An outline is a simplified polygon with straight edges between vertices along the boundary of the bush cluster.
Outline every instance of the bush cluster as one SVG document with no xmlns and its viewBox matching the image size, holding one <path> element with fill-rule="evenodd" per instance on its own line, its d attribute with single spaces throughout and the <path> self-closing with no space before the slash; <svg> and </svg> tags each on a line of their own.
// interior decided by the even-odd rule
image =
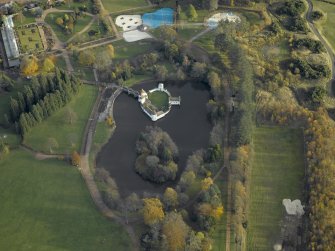
<svg viewBox="0 0 335 251">
<path fill-rule="evenodd" d="M 136 160 L 135 166 L 135 170 L 145 179 L 158 183 L 162 183 L 176 178 L 176 174 L 178 170 L 178 167 L 176 163 L 178 156 L 178 149 L 176 145 L 172 140 L 168 134 L 158 127 L 154 127 L 148 126 L 145 130 L 140 136 L 136 144 L 136 149 L 138 156 Z"/>
<path fill-rule="evenodd" d="M 300 76 L 306 79 L 318 79 L 322 77 L 326 78 L 330 76 L 330 70 L 328 66 L 326 65 L 320 65 L 310 64 L 306 61 L 299 59 L 295 59 L 289 64 L 289 68 L 293 74 L 300 74 Z"/>
<path fill-rule="evenodd" d="M 293 48 L 298 49 L 305 47 L 306 48 L 310 50 L 311 52 L 316 53 L 320 53 L 325 51 L 325 50 L 321 42 L 317 40 L 314 40 L 310 38 L 304 38 L 300 39 L 294 40 L 292 44 Z"/>
</svg>

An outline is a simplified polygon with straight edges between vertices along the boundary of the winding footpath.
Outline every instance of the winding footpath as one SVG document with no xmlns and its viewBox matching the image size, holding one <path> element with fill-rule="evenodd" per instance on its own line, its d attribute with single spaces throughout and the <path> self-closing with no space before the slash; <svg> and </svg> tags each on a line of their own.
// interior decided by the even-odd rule
<svg viewBox="0 0 335 251">
<path fill-rule="evenodd" d="M 326 49 L 328 55 L 329 55 L 331 62 L 332 79 L 329 81 L 335 81 L 335 57 L 334 52 L 331 46 L 328 42 L 323 36 L 320 32 L 315 26 L 312 20 L 311 15 L 313 11 L 313 4 L 311 0 L 307 0 L 308 5 L 308 9 L 306 13 L 306 19 L 310 29 L 318 38 L 324 46 Z"/>
<path fill-rule="evenodd" d="M 105 90 L 101 92 L 100 91 L 89 119 L 86 126 L 83 141 L 81 152 L 81 161 L 79 169 L 84 180 L 90 193 L 92 199 L 97 208 L 105 217 L 114 221 L 121 225 L 125 229 L 129 235 L 131 239 L 132 245 L 132 250 L 137 251 L 139 250 L 139 244 L 138 239 L 133 228 L 129 225 L 120 217 L 115 214 L 104 202 L 102 198 L 99 190 L 95 181 L 91 170 L 89 164 L 89 155 L 99 115 L 98 110 Z"/>
</svg>

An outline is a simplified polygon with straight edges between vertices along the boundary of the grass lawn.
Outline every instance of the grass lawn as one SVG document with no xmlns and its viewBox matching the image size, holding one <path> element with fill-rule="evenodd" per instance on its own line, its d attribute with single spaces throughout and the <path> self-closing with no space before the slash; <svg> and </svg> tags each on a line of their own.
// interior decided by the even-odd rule
<svg viewBox="0 0 335 251">
<path fill-rule="evenodd" d="M 76 71 L 75 75 L 79 78 L 84 79 L 90 81 L 95 81 L 94 73 L 92 68 L 84 67 L 74 66 L 75 71 Z"/>
<path fill-rule="evenodd" d="M 83 79 L 90 81 L 95 81 L 95 79 L 93 69 L 92 67 L 82 66 L 78 63 L 76 59 L 71 58 L 71 62 L 74 69 L 75 73 L 74 73 L 78 78 Z"/>
<path fill-rule="evenodd" d="M 196 40 L 195 41 L 196 44 L 200 46 L 206 50 L 210 53 L 212 53 L 216 52 L 216 50 L 214 46 L 214 43 L 215 31 L 210 31 L 202 36 Z"/>
<path fill-rule="evenodd" d="M 112 12 L 114 12 L 126 10 L 132 8 L 139 7 L 143 7 L 148 6 L 148 3 L 144 0 L 102 0 L 103 5 L 107 11 Z"/>
<path fill-rule="evenodd" d="M 151 52 L 154 49 L 152 43 L 149 41 L 140 41 L 129 43 L 124 41 L 124 40 L 120 40 L 112 43 L 115 51 L 115 58 L 113 59 L 116 63 L 118 60 L 129 59 L 130 59 L 139 55 L 142 54 Z M 93 48 L 92 49 L 95 55 L 99 55 L 98 54 L 107 50 L 107 46 L 106 45 Z M 76 64 L 76 61 L 72 63 Z"/>
<path fill-rule="evenodd" d="M 51 27 L 57 36 L 60 41 L 65 42 L 69 39 L 74 35 L 82 30 L 87 25 L 88 25 L 92 18 L 93 17 L 87 16 L 89 15 L 83 16 L 77 19 L 75 25 L 74 24 L 74 29 L 72 34 L 68 34 L 63 30 L 64 29 L 55 23 L 55 22 L 58 17 L 64 17 L 64 14 L 68 14 L 69 15 L 70 13 L 51 13 L 46 16 L 45 20 Z"/>
<path fill-rule="evenodd" d="M 10 146 L 10 148 L 14 148 L 18 146 L 20 143 L 20 137 L 19 135 L 15 133 L 14 129 L 7 129 L 0 127 L 0 142 Z"/>
<path fill-rule="evenodd" d="M 37 26 L 32 26 L 34 27 L 27 28 L 21 27 L 16 29 L 16 33 L 19 39 L 19 47 L 21 48 L 21 52 L 26 53 L 31 53 L 41 51 L 44 49 L 40 34 Z"/>
<path fill-rule="evenodd" d="M 18 15 L 13 17 L 14 25 L 15 27 L 24 25 L 29 24 L 37 22 L 36 21 L 35 17 L 30 13 L 28 12 L 23 12 L 23 15 L 21 16 Z"/>
<path fill-rule="evenodd" d="M 298 129 L 276 128 L 260 127 L 255 129 L 254 136 L 254 157 L 250 181 L 250 205 L 248 227 L 247 246 L 247 250 L 267 251 L 271 250 L 275 242 L 280 235 L 280 222 L 285 212 L 284 206 L 282 204 L 282 200 L 286 198 L 291 200 L 298 199 L 302 199 L 302 195 L 304 179 L 304 158 L 302 132 Z"/>
<path fill-rule="evenodd" d="M 66 4 L 62 4 L 58 6 L 55 6 L 55 8 L 63 10 L 75 10 L 76 8 L 80 9 L 78 8 L 85 6 L 87 7 L 87 12 L 92 13 L 92 9 L 93 3 L 91 0 L 85 0 L 81 1 L 65 1 L 67 2 Z"/>
<path fill-rule="evenodd" d="M 133 77 L 129 79 L 124 82 L 124 86 L 130 87 L 134 85 L 135 84 L 137 84 L 142 81 L 146 80 L 151 79 L 153 78 L 152 74 L 147 73 L 143 75 L 133 75 Z"/>
<path fill-rule="evenodd" d="M 114 129 L 110 126 L 104 121 L 100 122 L 98 122 L 96 128 L 94 135 L 93 142 L 90 153 L 89 157 L 90 162 L 90 166 L 91 168 L 95 166 L 93 164 L 96 157 L 102 146 L 108 142 L 112 134 L 113 130 Z"/>
<path fill-rule="evenodd" d="M 279 61 L 286 60 L 290 58 L 290 50 L 289 43 L 285 38 L 278 43 L 274 45 L 266 45 L 261 49 L 263 54 L 264 54 L 266 59 L 269 60 L 273 60 L 275 59 Z"/>
<path fill-rule="evenodd" d="M 214 242 L 213 245 L 213 251 L 225 251 L 226 249 L 226 227 L 227 215 L 228 214 L 224 213 L 220 221 L 218 222 L 214 232 L 212 236 Z M 227 183 L 227 173 L 225 168 L 224 172 L 221 176 L 221 177 L 216 180 L 215 183 L 220 189 L 222 197 L 223 205 L 227 205 L 227 188 L 228 190 Z M 231 232 L 231 235 L 233 235 L 233 232 Z"/>
<path fill-rule="evenodd" d="M 249 21 L 250 25 L 260 25 L 264 23 L 263 19 L 262 18 L 258 13 L 253 12 L 243 11 L 244 12 L 239 12 L 236 14 L 241 14 Z"/>
<path fill-rule="evenodd" d="M 59 68 L 67 70 L 66 69 L 66 62 L 64 58 L 62 57 L 64 56 L 60 56 L 56 57 L 55 65 Z"/>
<path fill-rule="evenodd" d="M 48 152 L 49 148 L 47 145 L 48 138 L 54 138 L 58 143 L 58 148 L 53 148 L 53 151 L 59 153 L 69 153 L 74 149 L 78 151 L 80 150 L 82 139 L 86 124 L 88 120 L 94 103 L 96 99 L 98 90 L 93 86 L 83 85 L 78 95 L 65 107 L 31 130 L 25 138 L 23 142 L 37 150 Z M 77 114 L 77 118 L 71 125 L 66 120 L 66 115 L 69 108 L 70 108 Z"/>
<path fill-rule="evenodd" d="M 205 19 L 211 16 L 210 12 L 207 10 L 197 10 L 197 15 L 198 15 L 194 20 L 190 20 L 187 15 L 186 10 L 187 12 L 187 7 L 185 6 L 186 7 L 182 7 L 182 13 L 181 11 L 179 20 L 190 22 L 204 22 Z"/>
<path fill-rule="evenodd" d="M 152 47 L 152 43 L 149 41 L 139 41 L 130 43 L 123 41 L 125 40 L 122 40 L 112 43 L 114 47 L 115 51 L 115 60 L 136 57 L 137 55 L 145 53 L 151 51 Z"/>
<path fill-rule="evenodd" d="M 131 250 L 129 239 L 126 232 L 117 224 L 104 218 L 97 210 L 91 199 L 90 195 L 78 170 L 59 160 L 46 160 L 40 161 L 36 160 L 29 154 L 20 150 L 15 150 L 5 159 L 0 161 L 0 198 L 2 202 L 0 209 L 0 232 L 0 250 L 41 250 L 56 251 L 65 250 L 69 251 L 86 250 Z"/>
<path fill-rule="evenodd" d="M 75 38 L 74 39 L 73 41 L 77 41 L 81 43 L 99 39 L 113 34 L 108 34 L 108 33 L 105 29 L 102 24 L 99 20 L 95 20 L 97 21 L 94 21 L 90 28 L 87 31 Z M 90 31 L 94 31 L 98 33 L 97 34 L 90 36 L 89 33 Z"/>
<path fill-rule="evenodd" d="M 321 21 L 316 23 L 319 28 L 320 28 L 322 33 L 327 39 L 333 48 L 334 52 L 335 50 L 335 4 L 331 4 L 315 0 L 313 0 L 314 9 L 316 10 L 320 10 L 324 13 L 326 14 L 326 19 L 325 21 Z"/>
<path fill-rule="evenodd" d="M 178 35 L 181 39 L 186 40 L 188 40 L 199 33 L 203 30 L 204 30 L 204 27 L 202 26 L 195 26 L 191 27 L 186 25 L 185 26 L 181 25 L 183 26 L 178 27 Z"/>
<path fill-rule="evenodd" d="M 169 96 L 164 92 L 160 91 L 156 91 L 152 93 L 148 93 L 149 99 L 154 106 L 160 110 L 162 110 L 164 111 L 168 109 L 169 103 Z"/>
</svg>

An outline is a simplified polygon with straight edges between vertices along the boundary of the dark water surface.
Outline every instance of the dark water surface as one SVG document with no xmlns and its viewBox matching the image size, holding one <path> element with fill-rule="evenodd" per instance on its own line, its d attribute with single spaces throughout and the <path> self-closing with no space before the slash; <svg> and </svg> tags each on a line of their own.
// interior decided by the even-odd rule
<svg viewBox="0 0 335 251">
<path fill-rule="evenodd" d="M 152 193 L 160 193 L 168 186 L 174 186 L 173 182 L 162 185 L 158 185 L 142 179 L 134 170 L 136 155 L 135 149 L 136 141 L 140 133 L 149 125 L 155 125 L 160 127 L 168 133 L 179 148 L 179 175 L 185 167 L 187 157 L 200 148 L 205 148 L 208 144 L 209 134 L 211 126 L 207 118 L 206 105 L 210 96 L 209 90 L 206 85 L 198 82 L 186 82 L 182 83 L 166 82 L 165 86 L 172 96 L 181 96 L 181 107 L 174 106 L 168 115 L 156 122 L 152 122 L 148 116 L 141 110 L 140 105 L 137 100 L 126 94 L 121 94 L 116 100 L 114 106 L 114 117 L 117 126 L 113 135 L 107 144 L 102 149 L 98 155 L 96 161 L 98 169 L 102 167 L 108 170 L 118 185 L 121 195 L 125 196 L 135 192 L 141 195 L 145 192 Z M 157 86 L 157 81 L 136 86 L 133 88 L 139 90 L 141 89 L 148 90 Z"/>
</svg>

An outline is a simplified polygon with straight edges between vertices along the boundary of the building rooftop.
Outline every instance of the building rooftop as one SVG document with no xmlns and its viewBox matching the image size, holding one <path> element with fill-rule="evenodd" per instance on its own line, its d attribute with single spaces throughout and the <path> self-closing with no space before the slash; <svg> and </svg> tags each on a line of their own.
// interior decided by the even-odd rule
<svg viewBox="0 0 335 251">
<path fill-rule="evenodd" d="M 14 22 L 13 24 L 12 16 L 3 16 L 2 21 L 3 19 L 3 25 L 1 28 L 1 32 L 2 38 L 4 45 L 6 54 L 9 64 L 9 66 L 14 66 L 19 65 L 19 61 L 18 59 L 20 54 L 19 51 L 15 36 L 14 27 Z"/>
</svg>

